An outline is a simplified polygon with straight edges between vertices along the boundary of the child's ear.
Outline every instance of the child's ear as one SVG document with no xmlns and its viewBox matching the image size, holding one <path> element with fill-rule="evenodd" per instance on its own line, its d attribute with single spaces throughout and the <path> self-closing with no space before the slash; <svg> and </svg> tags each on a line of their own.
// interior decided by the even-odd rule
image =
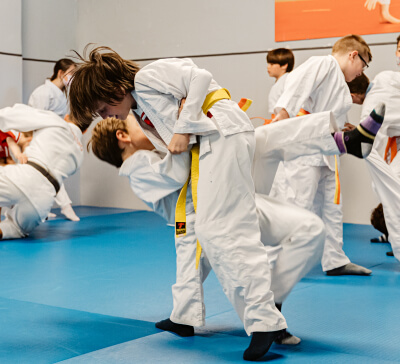
<svg viewBox="0 0 400 364">
<path fill-rule="evenodd" d="M 126 131 L 122 130 L 117 130 L 116 133 L 116 137 L 118 140 L 119 141 L 126 143 L 130 143 L 131 141 L 131 139 L 129 135 Z"/>
<path fill-rule="evenodd" d="M 286 64 L 281 66 L 282 70 L 284 70 L 286 72 L 288 67 L 288 63 Z"/>
<path fill-rule="evenodd" d="M 352 51 L 349 55 L 349 59 L 353 60 L 353 62 L 358 54 L 358 51 Z"/>
</svg>

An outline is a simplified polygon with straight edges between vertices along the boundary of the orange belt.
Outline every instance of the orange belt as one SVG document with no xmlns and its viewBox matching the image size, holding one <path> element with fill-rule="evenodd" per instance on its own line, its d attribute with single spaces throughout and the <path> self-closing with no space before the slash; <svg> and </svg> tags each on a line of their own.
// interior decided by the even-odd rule
<svg viewBox="0 0 400 364">
<path fill-rule="evenodd" d="M 340 203 L 340 193 L 341 189 L 340 186 L 340 182 L 338 168 L 337 156 L 335 154 L 335 183 L 336 187 L 335 190 L 334 203 L 339 205 Z M 299 113 L 295 116 L 298 116 L 296 117 L 303 116 L 310 114 L 311 113 L 303 109 L 300 109 Z"/>
<path fill-rule="evenodd" d="M 259 119 L 264 120 L 264 124 L 262 125 L 266 125 L 270 124 L 275 117 L 276 116 L 275 114 L 271 114 L 271 119 L 267 119 L 260 117 L 252 117 L 251 120 L 255 119 Z M 299 113 L 295 116 L 303 116 L 311 113 L 303 109 L 300 109 Z"/>
<path fill-rule="evenodd" d="M 388 140 L 387 146 L 386 146 L 384 158 L 387 163 L 390 164 L 393 160 L 395 157 L 397 153 L 397 146 L 396 137 L 389 137 Z M 390 149 L 390 161 L 388 161 L 388 157 L 389 151 Z"/>
</svg>

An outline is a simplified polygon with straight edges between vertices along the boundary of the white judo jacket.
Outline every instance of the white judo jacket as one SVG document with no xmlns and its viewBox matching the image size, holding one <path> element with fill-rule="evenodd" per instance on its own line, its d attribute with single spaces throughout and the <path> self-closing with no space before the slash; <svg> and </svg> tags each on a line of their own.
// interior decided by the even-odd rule
<svg viewBox="0 0 400 364">
<path fill-rule="evenodd" d="M 289 73 L 285 73 L 275 82 L 270 91 L 268 99 L 268 105 L 269 111 L 271 115 L 274 114 L 275 104 L 276 106 L 277 102 L 282 94 L 284 90 L 287 77 Z"/>
<path fill-rule="evenodd" d="M 134 112 L 138 117 L 138 121 L 146 135 L 158 149 L 165 152 L 167 147 L 174 133 L 182 134 L 186 133 L 191 134 L 190 145 L 196 142 L 196 135 L 204 136 L 216 132 L 217 128 L 210 118 L 203 113 L 202 106 L 207 95 L 208 94 L 221 88 L 212 77 L 211 73 L 206 70 L 198 68 L 191 59 L 179 59 L 173 58 L 159 60 L 151 63 L 139 71 L 135 78 L 135 89 L 132 94 L 137 103 L 138 108 Z M 253 131 L 254 127 L 248 118 L 243 118 L 243 112 L 233 100 L 220 100 L 209 110 L 213 116 L 222 134 L 226 136 L 246 131 Z M 156 129 L 147 126 L 140 118 L 144 112 Z M 178 118 L 179 104 L 183 98 L 187 99 Z M 208 151 L 203 149 L 199 151 L 201 155 Z M 163 143 L 156 139 L 162 138 Z"/>
<path fill-rule="evenodd" d="M 338 127 L 342 130 L 347 120 L 347 113 L 350 109 L 352 105 L 352 98 L 343 73 L 337 61 L 332 55 L 326 56 L 314 56 L 309 59 L 290 73 L 287 77 L 283 93 L 275 106 L 275 115 L 284 107 L 291 117 L 295 117 L 300 110 L 302 108 L 311 113 L 331 111 L 335 117 Z M 317 156 L 300 158 L 299 162 L 303 164 L 317 166 L 329 166 L 332 170 L 334 165 L 330 157 L 329 160 L 321 155 Z"/>
<path fill-rule="evenodd" d="M 63 119 L 69 112 L 69 110 L 67 98 L 64 92 L 57 87 L 54 83 L 47 79 L 44 84 L 36 88 L 32 93 L 28 101 L 28 105 L 35 108 L 45 110 L 49 110 L 54 112 Z"/>
<path fill-rule="evenodd" d="M 123 162 L 118 175 L 128 177 L 132 191 L 154 211 L 166 219 L 168 224 L 175 224 L 175 207 L 181 188 L 187 179 L 191 161 L 188 153 L 182 153 L 173 157 L 170 153 L 166 154 L 156 151 L 139 150 Z"/>
<path fill-rule="evenodd" d="M 380 102 L 384 102 L 386 107 L 385 112 L 384 122 L 379 132 L 381 134 L 391 137 L 400 136 L 400 72 L 392 71 L 383 71 L 377 75 L 371 83 L 370 87 L 362 107 L 361 120 L 364 120 L 370 113 Z"/>
<path fill-rule="evenodd" d="M 83 156 L 82 133 L 78 127 L 71 123 L 67 123 L 53 112 L 32 108 L 26 105 L 17 104 L 12 107 L 7 107 L 0 110 L 0 130 L 7 131 L 14 129 L 22 132 L 33 131 L 32 141 L 25 151 L 29 161 L 36 163 L 45 168 L 61 185 L 64 179 L 76 172 L 82 164 Z M 6 177 L 20 189 L 29 199 L 44 222 L 56 194 L 53 185 L 39 172 L 31 166 L 22 164 L 4 166 L 4 172 Z"/>
</svg>

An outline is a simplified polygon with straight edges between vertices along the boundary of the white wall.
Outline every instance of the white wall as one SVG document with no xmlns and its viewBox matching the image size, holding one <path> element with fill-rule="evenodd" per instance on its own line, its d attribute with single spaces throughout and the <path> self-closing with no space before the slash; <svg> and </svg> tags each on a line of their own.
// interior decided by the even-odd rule
<svg viewBox="0 0 400 364">
<path fill-rule="evenodd" d="M 62 57 L 72 48 L 81 52 L 87 43 L 110 46 L 126 58 L 138 60 L 141 66 L 156 58 L 192 56 L 199 66 L 210 70 L 218 82 L 231 91 L 233 99 L 238 100 L 242 97 L 252 98 L 254 102 L 248 112 L 250 116 L 267 116 L 267 95 L 274 81 L 267 76 L 265 58 L 267 50 L 279 47 L 288 47 L 294 49 L 297 66 L 313 55 L 329 54 L 329 49 L 338 38 L 310 40 L 278 43 L 274 42 L 274 0 L 248 0 L 244 3 L 238 0 L 210 0 L 183 2 L 179 0 L 73 0 L 23 0 L 24 38 L 24 57 L 55 60 Z M 80 174 L 80 204 L 117 207 L 144 208 L 143 204 L 133 196 L 126 180 L 119 178 L 116 169 L 98 161 L 91 155 L 86 155 Z M 350 157 L 343 157 L 341 175 L 345 222 L 368 223 L 369 211 L 377 203 L 370 186 L 370 180 L 363 162 Z M 363 37 L 371 44 L 394 43 L 390 45 L 372 45 L 373 61 L 366 74 L 372 79 L 380 70 L 396 69 L 394 55 L 396 34 L 382 34 Z M 37 84 L 49 75 L 48 66 L 42 62 L 24 61 L 24 101 Z M 350 113 L 351 120 L 358 122 L 360 110 L 355 107 Z M 43 21 L 45 15 L 59 17 L 48 24 Z M 89 138 L 89 131 L 84 138 Z"/>
<path fill-rule="evenodd" d="M 22 61 L 21 38 L 21 0 L 2 0 L 0 3 L 0 64 L 0 107 L 5 107 L 17 102 L 22 102 Z"/>
<path fill-rule="evenodd" d="M 52 75 L 55 62 L 60 59 L 72 54 L 70 50 L 76 48 L 77 0 L 22 0 L 22 48 L 23 60 L 21 76 L 23 75 L 23 89 L 22 102 L 27 103 L 30 95 L 35 88 L 44 83 L 44 81 Z M 73 204 L 81 204 L 80 197 L 80 172 L 77 173 L 65 181 L 65 185 Z"/>
</svg>

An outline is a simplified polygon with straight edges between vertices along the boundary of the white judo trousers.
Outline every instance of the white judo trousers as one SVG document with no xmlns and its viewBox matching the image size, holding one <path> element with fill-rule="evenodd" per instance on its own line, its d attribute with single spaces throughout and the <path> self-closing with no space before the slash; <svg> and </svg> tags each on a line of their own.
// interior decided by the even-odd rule
<svg viewBox="0 0 400 364">
<path fill-rule="evenodd" d="M 226 136 L 216 133 L 200 138 L 200 150 L 205 147 L 201 145 L 205 143 L 210 147 L 208 152 L 200 156 L 199 169 L 199 177 L 197 191 L 198 196 L 195 226 L 195 233 L 224 291 L 243 323 L 247 334 L 255 332 L 277 331 L 287 327 L 284 317 L 276 308 L 273 294 L 270 289 L 271 283 L 271 272 L 267 253 L 261 241 L 260 230 L 254 194 L 254 187 L 251 171 L 255 146 L 254 132 L 243 132 L 237 134 Z M 223 181 L 230 181 L 225 185 Z"/>
<path fill-rule="evenodd" d="M 300 279 L 304 277 L 321 259 L 325 235 L 325 230 L 322 221 L 314 214 L 290 204 L 276 200 L 264 195 L 256 194 L 255 197 L 261 233 L 261 240 L 268 255 L 268 260 L 271 266 L 271 289 L 274 294 L 275 302 L 282 303 Z M 203 326 L 205 322 L 205 313 L 203 283 L 212 269 L 207 256 L 203 253 L 197 271 L 195 266 L 196 258 L 196 236 L 194 230 L 195 214 L 191 213 L 187 215 L 187 236 L 175 240 L 177 256 L 177 276 L 176 283 L 172 286 L 173 308 L 170 318 L 172 322 L 194 326 Z"/>
<path fill-rule="evenodd" d="M 371 87 L 367 94 L 362 108 L 361 119 L 367 117 L 376 105 L 382 101 L 386 105 L 384 122 L 376 137 L 372 151 L 366 160 L 368 170 L 371 176 L 373 188 L 383 206 L 385 220 L 389 235 L 389 240 L 392 246 L 395 257 L 400 260 L 400 155 L 399 151 L 389 166 L 384 159 L 383 152 L 388 137 L 400 137 L 399 107 L 400 109 L 400 72 L 390 71 L 383 71 L 378 74 L 371 83 Z"/>
<path fill-rule="evenodd" d="M 367 168 L 369 172 L 378 198 L 382 204 L 385 218 L 385 222 L 388 230 L 390 242 L 396 259 L 400 261 L 400 226 L 399 222 L 400 216 L 400 177 L 399 173 L 396 173 L 400 160 L 398 154 L 389 166 L 379 154 L 374 147 L 367 159 L 366 157 Z"/>
</svg>

